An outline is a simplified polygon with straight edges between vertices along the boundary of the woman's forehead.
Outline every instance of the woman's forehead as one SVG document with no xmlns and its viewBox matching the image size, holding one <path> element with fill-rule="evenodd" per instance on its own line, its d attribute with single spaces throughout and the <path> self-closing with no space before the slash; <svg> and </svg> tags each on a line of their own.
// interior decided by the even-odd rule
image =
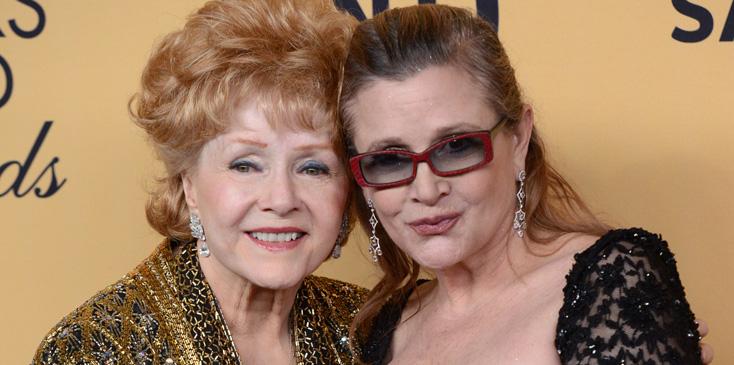
<svg viewBox="0 0 734 365">
<path fill-rule="evenodd" d="M 245 127 L 252 129 L 264 128 L 266 124 L 270 129 L 279 130 L 321 133 L 325 131 L 330 133 L 336 129 L 334 114 L 327 112 L 319 100 L 293 100 L 280 98 L 267 95 L 255 95 L 248 98 L 243 98 L 232 108 L 229 118 L 229 130 Z"/>
<path fill-rule="evenodd" d="M 417 141 L 423 144 L 456 132 L 465 132 L 488 129 L 496 122 L 497 114 L 489 104 L 477 83 L 462 71 L 453 67 L 431 67 L 404 81 L 377 81 L 357 95 L 351 106 L 351 122 L 350 129 L 355 143 L 360 151 L 376 141 L 399 139 L 406 142 Z"/>
<path fill-rule="evenodd" d="M 274 118 L 256 103 L 240 103 L 232 112 L 227 128 L 211 140 L 208 144 L 209 149 L 221 151 L 237 150 L 243 146 L 261 149 L 268 149 L 274 147 L 281 149 L 285 146 L 294 149 L 302 149 L 307 147 L 313 149 L 329 149 L 333 151 L 334 129 L 332 124 L 322 122 L 318 123 L 305 124 L 292 121 L 298 116 L 289 118 L 279 114 L 279 118 Z"/>
<path fill-rule="evenodd" d="M 312 144 L 322 144 L 331 143 L 334 135 L 333 129 L 326 126 L 321 126 L 315 129 L 307 128 L 297 124 L 291 123 L 270 123 L 263 119 L 241 119 L 238 121 L 234 122 L 221 134 L 216 138 L 230 142 L 246 139 L 251 140 L 258 140 L 275 142 L 279 141 L 300 142 Z"/>
</svg>

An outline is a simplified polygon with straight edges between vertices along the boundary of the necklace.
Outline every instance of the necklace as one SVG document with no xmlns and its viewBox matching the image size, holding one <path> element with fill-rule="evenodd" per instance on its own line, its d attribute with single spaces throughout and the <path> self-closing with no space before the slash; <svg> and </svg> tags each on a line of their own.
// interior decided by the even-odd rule
<svg viewBox="0 0 734 365">
<path fill-rule="evenodd" d="M 300 344 L 298 333 L 297 324 L 297 314 L 298 310 L 297 310 L 295 302 L 291 313 L 291 334 L 293 342 L 294 353 L 294 357 L 296 361 L 296 365 L 303 365 L 304 363 L 301 353 Z"/>
</svg>

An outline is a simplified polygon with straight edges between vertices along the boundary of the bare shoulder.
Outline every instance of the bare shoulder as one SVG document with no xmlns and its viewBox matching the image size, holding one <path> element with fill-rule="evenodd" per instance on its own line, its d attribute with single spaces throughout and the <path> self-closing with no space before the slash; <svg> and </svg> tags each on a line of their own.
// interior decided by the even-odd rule
<svg viewBox="0 0 734 365">
<path fill-rule="evenodd" d="M 562 236 L 558 239 L 560 247 L 560 256 L 566 259 L 571 258 L 572 260 L 575 255 L 588 249 L 600 240 L 600 236 L 592 235 L 578 232 L 576 233 L 569 233 Z"/>
<path fill-rule="evenodd" d="M 570 232 L 562 235 L 550 242 L 546 243 L 534 243 L 529 246 L 532 254 L 538 258 L 539 262 L 539 268 L 556 268 L 568 271 L 574 262 L 577 255 L 587 250 L 600 240 L 599 236 L 576 232 Z"/>
</svg>

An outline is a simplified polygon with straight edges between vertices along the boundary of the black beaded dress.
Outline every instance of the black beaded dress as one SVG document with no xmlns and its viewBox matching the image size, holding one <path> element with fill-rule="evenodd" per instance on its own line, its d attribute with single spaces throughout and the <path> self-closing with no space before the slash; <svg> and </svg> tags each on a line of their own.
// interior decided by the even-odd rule
<svg viewBox="0 0 734 365">
<path fill-rule="evenodd" d="M 575 255 L 575 263 L 566 278 L 563 304 L 559 312 L 555 343 L 561 364 L 617 365 L 622 364 L 700 364 L 699 333 L 676 268 L 676 262 L 665 241 L 659 236 L 640 229 L 611 230 L 586 250 Z M 394 331 L 410 293 L 393 296 L 377 315 L 370 331 L 361 347 L 362 359 L 367 364 L 383 364 L 388 356 Z"/>
</svg>

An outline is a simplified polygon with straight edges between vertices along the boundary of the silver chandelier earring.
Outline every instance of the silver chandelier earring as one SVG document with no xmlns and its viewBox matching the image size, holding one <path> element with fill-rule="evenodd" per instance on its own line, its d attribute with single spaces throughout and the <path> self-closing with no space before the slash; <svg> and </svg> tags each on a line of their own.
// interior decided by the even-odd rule
<svg viewBox="0 0 734 365">
<path fill-rule="evenodd" d="M 526 219 L 526 214 L 524 210 L 525 200 L 526 196 L 524 188 L 524 184 L 526 177 L 526 173 L 524 169 L 519 172 L 518 176 L 519 186 L 516 196 L 517 199 L 518 209 L 514 214 L 513 229 L 520 238 L 523 237 L 527 226 Z"/>
<path fill-rule="evenodd" d="M 377 218 L 372 200 L 368 198 L 367 203 L 369 208 L 371 212 L 371 216 L 369 220 L 371 227 L 371 234 L 369 238 L 370 241 L 369 252 L 372 256 L 373 262 L 378 262 L 379 256 L 382 256 L 382 253 L 380 245 L 380 241 L 376 234 L 376 227 L 379 222 Z"/>
<path fill-rule="evenodd" d="M 336 243 L 332 251 L 331 256 L 332 258 L 337 259 L 341 256 L 341 251 L 343 242 L 347 238 L 349 225 L 349 215 L 345 213 L 341 224 L 339 233 L 337 238 Z"/>
<path fill-rule="evenodd" d="M 199 254 L 203 257 L 209 257 L 210 253 L 209 249 L 206 243 L 206 238 L 202 224 L 198 215 L 191 213 L 190 216 L 190 225 L 191 235 L 195 238 L 201 241 L 201 245 L 198 250 Z"/>
</svg>

